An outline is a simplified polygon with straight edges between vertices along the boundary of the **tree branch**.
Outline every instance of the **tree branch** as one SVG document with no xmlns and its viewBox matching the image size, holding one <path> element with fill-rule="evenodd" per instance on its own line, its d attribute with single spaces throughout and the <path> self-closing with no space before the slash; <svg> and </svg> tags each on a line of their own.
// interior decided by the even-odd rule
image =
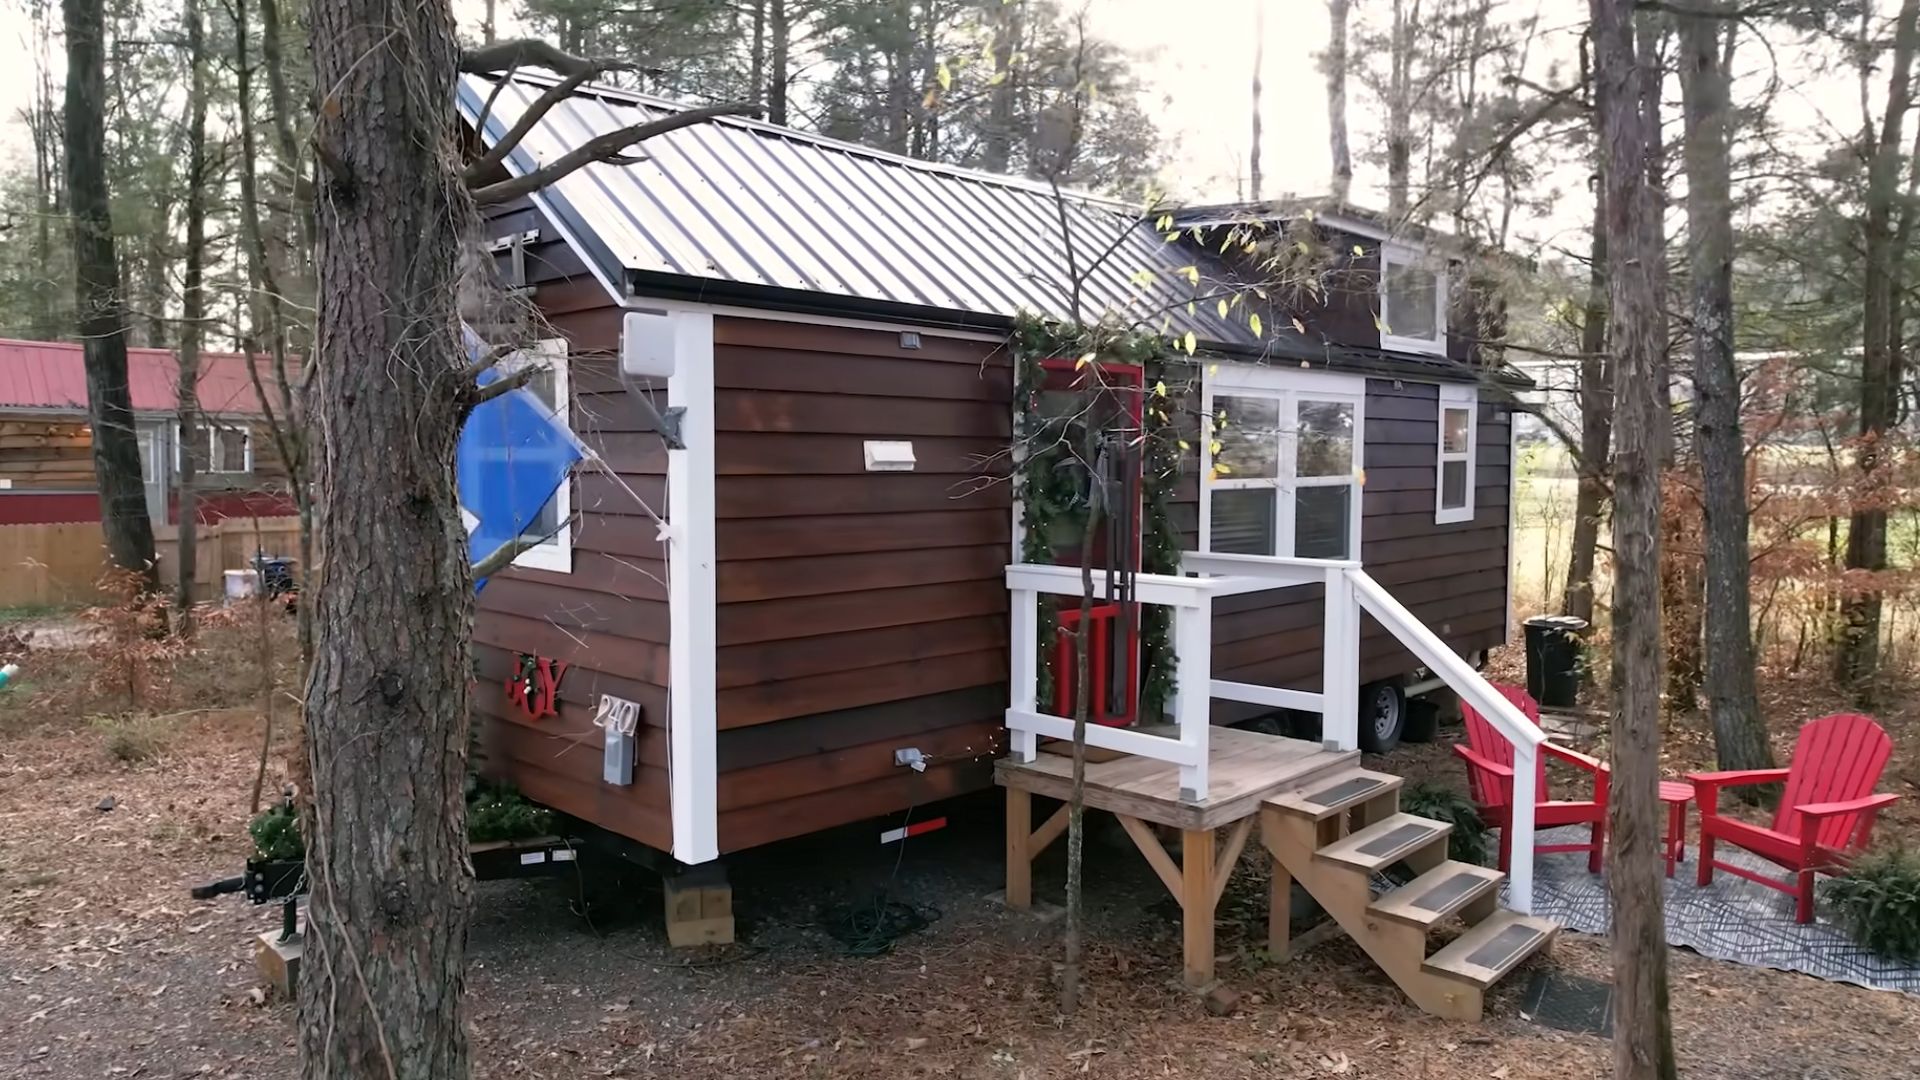
<svg viewBox="0 0 1920 1080">
<path fill-rule="evenodd" d="M 548 364 L 528 364 L 484 386 L 465 385 L 463 389 L 463 409 L 467 413 L 487 402 L 523 387 L 538 375 L 548 370 Z"/>
<path fill-rule="evenodd" d="M 463 51 L 459 63 L 459 72 L 475 74 L 491 74 L 515 67 L 542 67 L 564 76 L 570 76 L 597 66 L 601 62 L 568 53 L 545 41 L 537 39 L 512 39 Z"/>
<path fill-rule="evenodd" d="M 507 201 L 540 190 L 591 163 L 607 159 L 642 141 L 719 117 L 739 115 L 760 116 L 760 105 L 749 103 L 728 103 L 691 109 L 596 136 L 550 163 L 532 172 L 483 186 L 472 192 L 475 204 L 482 207 Z"/>
<path fill-rule="evenodd" d="M 466 168 L 463 177 L 470 184 L 502 162 L 544 116 L 556 105 L 570 97 L 575 90 L 591 79 L 611 71 L 631 70 L 633 65 L 612 61 L 589 63 L 559 83 L 547 87 L 536 101 L 526 109 L 504 136 L 481 156 Z M 505 85 L 504 78 L 496 87 Z"/>
<path fill-rule="evenodd" d="M 520 555 L 546 541 L 552 534 L 545 536 L 522 535 L 506 542 L 481 559 L 471 565 L 472 576 L 476 579 L 488 577 L 505 569 Z"/>
</svg>

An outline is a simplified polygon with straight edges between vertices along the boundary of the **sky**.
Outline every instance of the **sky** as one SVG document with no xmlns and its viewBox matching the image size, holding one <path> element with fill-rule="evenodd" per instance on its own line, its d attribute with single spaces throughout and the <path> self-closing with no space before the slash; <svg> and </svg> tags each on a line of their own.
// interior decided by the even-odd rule
<svg viewBox="0 0 1920 1080">
<path fill-rule="evenodd" d="M 1194 17 L 1168 20 L 1169 0 L 1091 0 L 1089 13 L 1093 32 L 1143 56 L 1142 68 L 1162 130 L 1176 143 L 1182 159 L 1181 175 L 1208 197 L 1233 197 L 1236 179 L 1245 178 L 1249 136 L 1247 104 L 1253 61 L 1251 42 L 1258 0 L 1184 0 L 1178 8 Z M 1265 80 L 1268 192 L 1323 190 L 1327 181 L 1324 96 L 1314 57 L 1327 38 L 1324 0 L 1265 0 Z M 0 157 L 25 153 L 25 137 L 15 116 L 30 98 L 34 74 L 27 46 L 26 0 L 0 0 L 0 103 L 6 118 L 0 129 Z M 477 0 L 455 0 L 464 27 L 477 28 L 482 4 Z"/>
<path fill-rule="evenodd" d="M 1245 197 L 1250 145 L 1250 94 L 1257 25 L 1262 31 L 1263 196 L 1319 194 L 1327 190 L 1329 173 L 1324 82 L 1315 59 L 1328 40 L 1325 0 L 1086 0 L 1091 31 L 1136 54 L 1147 105 L 1162 133 L 1171 164 L 1162 181 L 1175 195 L 1190 200 L 1219 201 Z M 1783 54 L 1787 86 L 1775 105 L 1779 114 L 1808 131 L 1858 124 L 1857 88 L 1849 78 L 1819 79 L 1794 68 L 1793 54 L 1743 49 L 1749 66 L 1772 65 Z M 33 74 L 27 43 L 27 0 L 0 0 L 0 163 L 30 153 L 18 114 L 30 97 Z M 1567 72 L 1550 73 L 1551 64 L 1571 65 L 1586 10 L 1585 0 L 1495 0 L 1506 16 L 1537 14 L 1541 29 L 1529 52 L 1528 73 L 1536 82 L 1564 82 Z M 1577 248 L 1590 214 L 1583 166 L 1548 177 L 1553 186 L 1580 197 L 1559 198 L 1545 216 L 1522 221 L 1515 233 L 1532 255 L 1559 244 Z M 1377 105 L 1359 86 L 1350 84 L 1350 121 L 1356 157 L 1378 138 Z M 1380 206 L 1379 170 L 1356 159 L 1355 202 Z M 477 35 L 484 0 L 453 0 L 463 26 Z M 1382 8 L 1363 1 L 1354 5 L 1363 17 Z M 513 0 L 499 0 L 503 12 L 516 6 Z"/>
</svg>

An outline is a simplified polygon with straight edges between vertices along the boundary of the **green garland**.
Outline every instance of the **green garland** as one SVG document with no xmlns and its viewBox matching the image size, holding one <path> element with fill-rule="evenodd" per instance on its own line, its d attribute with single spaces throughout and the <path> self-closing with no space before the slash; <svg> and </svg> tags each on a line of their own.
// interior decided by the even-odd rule
<svg viewBox="0 0 1920 1080">
<path fill-rule="evenodd" d="M 1090 325 L 1057 323 L 1025 315 L 1017 321 L 1010 343 L 1015 375 L 1015 446 L 1028 449 L 1014 466 L 1014 488 L 1022 506 L 1022 562 L 1049 565 L 1060 540 L 1086 527 L 1088 511 L 1081 473 L 1066 467 L 1066 450 L 1056 446 L 1032 451 L 1031 446 L 1048 421 L 1039 411 L 1040 391 L 1045 382 L 1044 359 L 1091 357 L 1090 363 L 1141 366 L 1147 390 L 1143 416 L 1142 521 L 1142 570 L 1147 573 L 1178 574 L 1182 544 L 1170 509 L 1181 462 L 1181 436 L 1175 425 L 1193 378 L 1191 365 L 1175 356 L 1161 337 L 1105 323 Z M 1175 691 L 1174 657 L 1171 645 L 1171 611 L 1162 605 L 1141 605 L 1142 680 L 1139 716 L 1158 719 Z M 1050 702 L 1057 675 L 1053 669 L 1057 628 L 1052 619 L 1041 620 L 1038 663 L 1039 701 Z"/>
</svg>

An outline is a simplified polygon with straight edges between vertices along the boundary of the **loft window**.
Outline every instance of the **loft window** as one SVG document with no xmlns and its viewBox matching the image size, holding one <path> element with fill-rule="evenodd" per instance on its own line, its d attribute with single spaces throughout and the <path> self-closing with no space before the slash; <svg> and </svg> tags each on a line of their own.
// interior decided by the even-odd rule
<svg viewBox="0 0 1920 1080">
<path fill-rule="evenodd" d="M 1203 394 L 1211 435 L 1203 441 L 1201 549 L 1207 552 L 1341 559 L 1358 558 L 1359 547 L 1364 381 L 1358 379 L 1222 363 Z"/>
<path fill-rule="evenodd" d="M 1445 354 L 1446 344 L 1447 279 L 1441 267 L 1415 249 L 1386 244 L 1381 247 L 1382 268 L 1380 303 L 1382 348 L 1409 352 Z"/>
<path fill-rule="evenodd" d="M 1443 524 L 1471 521 L 1474 515 L 1474 489 L 1477 395 L 1475 386 L 1443 385 L 1439 388 L 1436 493 L 1436 523 Z"/>
</svg>

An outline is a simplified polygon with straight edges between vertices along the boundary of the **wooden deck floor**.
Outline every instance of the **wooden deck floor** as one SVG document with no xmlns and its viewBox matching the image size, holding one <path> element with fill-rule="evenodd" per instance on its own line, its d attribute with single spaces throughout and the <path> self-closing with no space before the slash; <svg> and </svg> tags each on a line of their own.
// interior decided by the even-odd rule
<svg viewBox="0 0 1920 1080">
<path fill-rule="evenodd" d="M 1180 801 L 1179 766 L 1133 755 L 1086 764 L 1085 805 L 1185 830 L 1217 828 L 1255 813 L 1267 797 L 1300 786 L 1323 773 L 1358 760 L 1358 751 L 1327 751 L 1319 743 L 1217 726 L 1210 734 L 1208 800 L 1199 804 Z M 1071 787 L 1071 759 L 1064 755 L 1041 753 L 1033 763 L 1021 764 L 1004 758 L 995 764 L 996 783 L 1064 801 Z"/>
</svg>

